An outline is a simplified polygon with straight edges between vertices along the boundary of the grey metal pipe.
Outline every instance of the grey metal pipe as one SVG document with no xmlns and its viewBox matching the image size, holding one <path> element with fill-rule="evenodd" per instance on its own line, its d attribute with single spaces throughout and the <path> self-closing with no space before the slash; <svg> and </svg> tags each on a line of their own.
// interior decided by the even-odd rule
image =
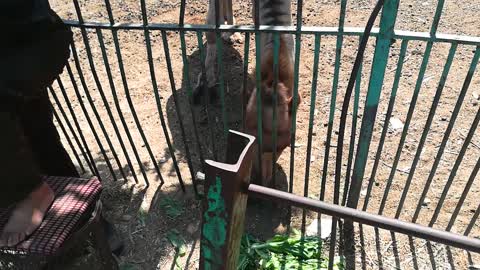
<svg viewBox="0 0 480 270">
<path fill-rule="evenodd" d="M 349 219 L 359 223 L 373 226 L 391 231 L 413 236 L 424 239 L 475 252 L 480 254 L 480 240 L 445 231 L 434 229 L 430 227 L 373 214 L 350 208 L 324 202 L 261 186 L 253 184 L 248 185 L 248 194 L 255 197 L 266 199 L 295 206 L 340 218 Z"/>
</svg>

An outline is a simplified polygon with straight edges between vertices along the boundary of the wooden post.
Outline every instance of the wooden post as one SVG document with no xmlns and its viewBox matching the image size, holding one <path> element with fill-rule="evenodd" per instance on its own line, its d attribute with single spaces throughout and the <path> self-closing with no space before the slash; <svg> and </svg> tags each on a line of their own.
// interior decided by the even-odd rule
<svg viewBox="0 0 480 270">
<path fill-rule="evenodd" d="M 250 171 L 255 148 L 255 137 L 234 131 L 229 130 L 228 138 L 226 164 L 209 160 L 206 160 L 206 175 L 204 193 L 201 239 L 200 258 L 200 270 L 236 270 L 239 255 L 240 245 L 244 229 L 244 221 L 248 195 L 247 196 L 248 185 L 250 181 Z"/>
</svg>

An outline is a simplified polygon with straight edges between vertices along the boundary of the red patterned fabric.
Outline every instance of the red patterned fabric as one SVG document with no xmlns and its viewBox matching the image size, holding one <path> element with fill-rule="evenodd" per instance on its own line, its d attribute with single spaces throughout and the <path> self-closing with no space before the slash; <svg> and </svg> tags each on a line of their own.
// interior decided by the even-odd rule
<svg viewBox="0 0 480 270">
<path fill-rule="evenodd" d="M 45 256 L 53 255 L 62 245 L 67 238 L 72 232 L 80 220 L 86 213 L 89 208 L 99 197 L 101 190 L 101 184 L 97 178 L 85 179 L 62 177 L 46 177 L 45 180 L 54 191 L 55 195 L 55 199 L 52 205 L 47 212 L 44 220 L 38 229 L 29 237 L 24 241 L 12 248 L 0 248 L 0 253 L 21 254 L 33 254 Z M 0 209 L 0 232 L 6 223 L 13 207 L 6 209 Z"/>
</svg>

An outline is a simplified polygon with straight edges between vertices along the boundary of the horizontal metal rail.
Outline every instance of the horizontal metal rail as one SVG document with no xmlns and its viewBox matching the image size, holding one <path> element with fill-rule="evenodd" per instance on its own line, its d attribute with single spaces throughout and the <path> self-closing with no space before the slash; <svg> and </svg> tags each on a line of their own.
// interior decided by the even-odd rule
<svg viewBox="0 0 480 270">
<path fill-rule="evenodd" d="M 359 223 L 368 225 L 424 239 L 475 252 L 480 254 L 480 239 L 476 239 L 472 237 L 468 237 L 445 231 L 435 229 L 421 225 L 373 214 L 358 210 L 328 203 L 269 188 L 253 184 L 250 184 L 248 188 L 248 194 L 252 196 L 298 207 L 329 215 L 340 218 L 349 219 Z"/>
<path fill-rule="evenodd" d="M 210 32 L 214 31 L 227 32 L 278 32 L 296 34 L 298 31 L 295 26 L 259 26 L 257 30 L 254 25 L 221 25 L 217 28 L 215 25 L 193 24 L 186 24 L 182 26 L 175 24 L 166 24 L 150 23 L 145 25 L 141 23 L 116 23 L 112 24 L 105 22 L 86 22 L 82 23 L 72 20 L 64 20 L 65 24 L 73 27 L 88 28 L 92 28 L 124 30 L 142 30 L 146 28 L 150 30 L 183 31 L 197 31 Z M 460 35 L 437 33 L 433 35 L 427 32 L 420 32 L 400 30 L 394 30 L 394 39 L 440 42 L 464 44 L 469 45 L 480 45 L 480 37 Z M 338 36 L 338 35 L 349 36 L 362 36 L 365 28 L 359 27 L 344 27 L 342 32 L 336 27 L 301 26 L 300 34 L 314 34 Z M 378 36 L 380 28 L 374 27 L 371 32 L 371 36 Z"/>
</svg>

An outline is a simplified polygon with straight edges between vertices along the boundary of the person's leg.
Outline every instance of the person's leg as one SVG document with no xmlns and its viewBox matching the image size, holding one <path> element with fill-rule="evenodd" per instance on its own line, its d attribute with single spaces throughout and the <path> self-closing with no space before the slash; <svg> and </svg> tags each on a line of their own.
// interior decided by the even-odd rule
<svg viewBox="0 0 480 270">
<path fill-rule="evenodd" d="M 0 125 L 3 129 L 0 133 L 0 170 L 0 177 L 2 185 L 0 200 L 0 208 L 6 208 L 11 206 L 15 206 L 8 221 L 0 233 L 0 246 L 12 246 L 23 240 L 26 236 L 32 233 L 40 224 L 47 210 L 54 198 L 53 192 L 49 186 L 41 180 L 40 174 L 29 145 L 25 137 L 14 106 L 11 101 L 7 101 L 4 97 L 0 103 Z"/>
</svg>

